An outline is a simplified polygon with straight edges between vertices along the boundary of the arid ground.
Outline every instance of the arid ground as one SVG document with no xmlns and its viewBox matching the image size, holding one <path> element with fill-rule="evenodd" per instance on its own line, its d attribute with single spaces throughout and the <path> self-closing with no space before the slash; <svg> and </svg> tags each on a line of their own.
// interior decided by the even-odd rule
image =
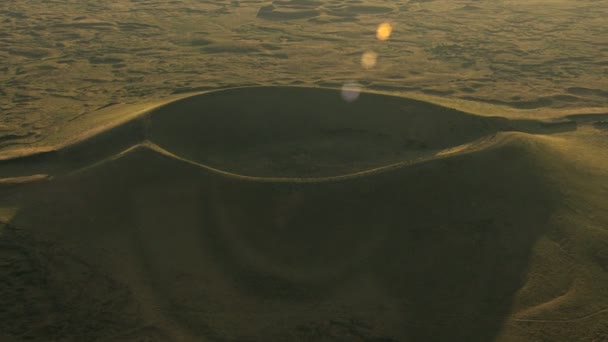
<svg viewBox="0 0 608 342">
<path fill-rule="evenodd" d="M 608 341 L 608 0 L 569 1 L 315 0 L 238 1 L 68 0 L 45 1 L 19 0 L 0 4 L 0 326 L 0 341 Z M 380 37 L 377 28 L 383 23 L 391 27 L 390 37 Z"/>
</svg>

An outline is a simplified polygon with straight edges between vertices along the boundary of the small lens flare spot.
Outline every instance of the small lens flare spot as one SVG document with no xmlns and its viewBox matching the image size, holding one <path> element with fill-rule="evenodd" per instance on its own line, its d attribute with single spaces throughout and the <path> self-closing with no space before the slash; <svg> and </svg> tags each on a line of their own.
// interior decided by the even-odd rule
<svg viewBox="0 0 608 342">
<path fill-rule="evenodd" d="M 361 59 L 361 63 L 362 67 L 366 69 L 370 69 L 376 66 L 377 62 L 378 54 L 372 51 L 367 51 L 362 54 Z"/>
<path fill-rule="evenodd" d="M 357 100 L 360 95 L 361 91 L 361 85 L 354 81 L 347 81 L 343 86 L 341 91 L 341 95 L 343 99 L 347 102 L 352 102 Z"/>
<path fill-rule="evenodd" d="M 376 35 L 377 39 L 384 41 L 389 39 L 391 35 L 393 29 L 391 24 L 387 22 L 386 22 L 379 25 L 376 31 Z"/>
<path fill-rule="evenodd" d="M 7 229 L 9 224 L 8 223 L 12 221 L 12 219 L 16 216 L 18 209 L 13 207 L 9 207 L 11 208 L 0 208 L 0 238 L 5 233 Z"/>
</svg>

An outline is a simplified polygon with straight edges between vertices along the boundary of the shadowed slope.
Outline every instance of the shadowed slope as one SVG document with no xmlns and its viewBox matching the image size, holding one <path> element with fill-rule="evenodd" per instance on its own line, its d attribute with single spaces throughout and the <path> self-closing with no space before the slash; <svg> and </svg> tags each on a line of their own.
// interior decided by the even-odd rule
<svg viewBox="0 0 608 342">
<path fill-rule="evenodd" d="M 0 161 L 0 178 L 12 178 L 25 175 L 39 174 L 60 175 L 112 156 L 127 148 L 148 139 L 178 156 L 219 169 L 249 176 L 274 177 L 325 177 L 357 172 L 401 162 L 427 158 L 444 149 L 458 146 L 501 131 L 517 131 L 533 133 L 553 133 L 576 129 L 576 122 L 554 123 L 530 120 L 510 120 L 499 117 L 482 117 L 425 102 L 399 97 L 366 93 L 353 103 L 345 103 L 337 90 L 317 88 L 281 87 L 244 87 L 204 93 L 162 104 L 137 106 L 138 114 L 125 113 L 130 119 L 90 136 L 85 133 L 80 141 L 70 136 L 71 144 L 48 148 L 43 152 Z M 110 111 L 110 117 L 118 116 Z"/>
<path fill-rule="evenodd" d="M 500 131 L 516 130 L 534 132 L 547 132 L 572 129 L 576 126 L 543 125 L 539 122 L 477 116 L 425 102 L 398 97 L 365 93 L 355 102 L 349 103 L 342 100 L 335 90 L 311 88 L 283 87 L 251 87 L 211 93 L 179 100 L 151 113 L 150 140 L 177 155 L 220 169 L 244 175 L 270 177 L 324 177 L 357 172 L 399 162 L 431 156 L 441 150 L 461 145 Z"/>
<path fill-rule="evenodd" d="M 159 154 L 142 146 L 119 158 L 78 173 L 20 191 L 21 209 L 12 224 L 48 242 L 59 243 L 72 253 L 112 274 L 134 292 L 129 300 L 143 304 L 139 318 L 162 315 L 162 325 L 176 322 L 188 335 L 218 339 L 272 339 L 367 338 L 442 340 L 449 338 L 484 341 L 493 339 L 509 310 L 512 297 L 521 285 L 532 246 L 545 227 L 554 206 L 553 189 L 543 181 L 530 150 L 517 139 L 508 139 L 494 148 L 426 162 L 372 176 L 320 183 L 258 182 L 223 176 Z M 89 336 L 104 336 L 103 328 Z"/>
<path fill-rule="evenodd" d="M 0 286 L 1 307 L 18 309 L 0 311 L 0 332 L 19 339 L 52 340 L 77 337 L 82 339 L 231 340 L 355 340 L 474 341 L 543 339 L 588 340 L 604 334 L 608 303 L 606 186 L 608 179 L 605 132 L 586 123 L 579 126 L 480 117 L 407 99 L 365 94 L 354 104 L 341 103 L 336 91 L 320 89 L 245 88 L 204 94 L 165 105 L 94 137 L 47 154 L 6 161 L 1 170 L 36 177 L 10 178 L 0 189 L 0 267 L 7 276 Z M 290 160 L 277 167 L 292 146 L 306 150 L 315 170 L 298 161 Z M 427 147 L 409 145 L 404 153 L 395 141 L 423 141 Z M 46 167 L 54 177 L 47 179 L 37 173 Z M 549 136 L 511 132 L 561 133 Z M 547 330 L 534 324 L 561 324 Z M 365 135 L 384 137 L 378 140 L 364 140 Z M 370 119 L 375 107 L 384 109 Z M 267 157 L 268 163 L 252 168 Z"/>
</svg>

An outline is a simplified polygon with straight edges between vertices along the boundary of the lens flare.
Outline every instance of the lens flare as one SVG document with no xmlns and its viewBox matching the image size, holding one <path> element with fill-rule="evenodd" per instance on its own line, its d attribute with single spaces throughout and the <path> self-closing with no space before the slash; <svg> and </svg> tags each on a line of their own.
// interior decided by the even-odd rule
<svg viewBox="0 0 608 342">
<path fill-rule="evenodd" d="M 391 24 L 387 22 L 385 22 L 381 24 L 377 27 L 376 34 L 377 39 L 384 41 L 389 39 L 391 35 L 393 29 Z"/>
<path fill-rule="evenodd" d="M 16 216 L 17 212 L 17 208 L 10 207 L 12 208 L 0 208 L 0 236 L 1 238 L 3 234 L 8 227 L 8 226 L 12 219 Z"/>
<path fill-rule="evenodd" d="M 378 54 L 373 51 L 367 51 L 362 54 L 361 59 L 361 63 L 362 67 L 366 69 L 370 69 L 376 66 L 377 62 Z"/>
<path fill-rule="evenodd" d="M 341 91 L 341 95 L 343 99 L 347 102 L 352 102 L 357 100 L 360 95 L 361 91 L 361 85 L 354 81 L 347 81 L 343 86 Z"/>
</svg>

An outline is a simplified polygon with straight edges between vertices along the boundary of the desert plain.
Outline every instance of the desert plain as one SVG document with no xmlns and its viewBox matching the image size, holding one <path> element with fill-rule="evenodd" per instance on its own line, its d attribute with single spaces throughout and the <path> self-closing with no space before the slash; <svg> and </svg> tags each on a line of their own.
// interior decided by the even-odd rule
<svg viewBox="0 0 608 342">
<path fill-rule="evenodd" d="M 1 341 L 608 341 L 608 0 L 455 1 L 319 0 L 229 1 L 195 0 L 15 1 L 0 4 L 0 323 Z"/>
</svg>

